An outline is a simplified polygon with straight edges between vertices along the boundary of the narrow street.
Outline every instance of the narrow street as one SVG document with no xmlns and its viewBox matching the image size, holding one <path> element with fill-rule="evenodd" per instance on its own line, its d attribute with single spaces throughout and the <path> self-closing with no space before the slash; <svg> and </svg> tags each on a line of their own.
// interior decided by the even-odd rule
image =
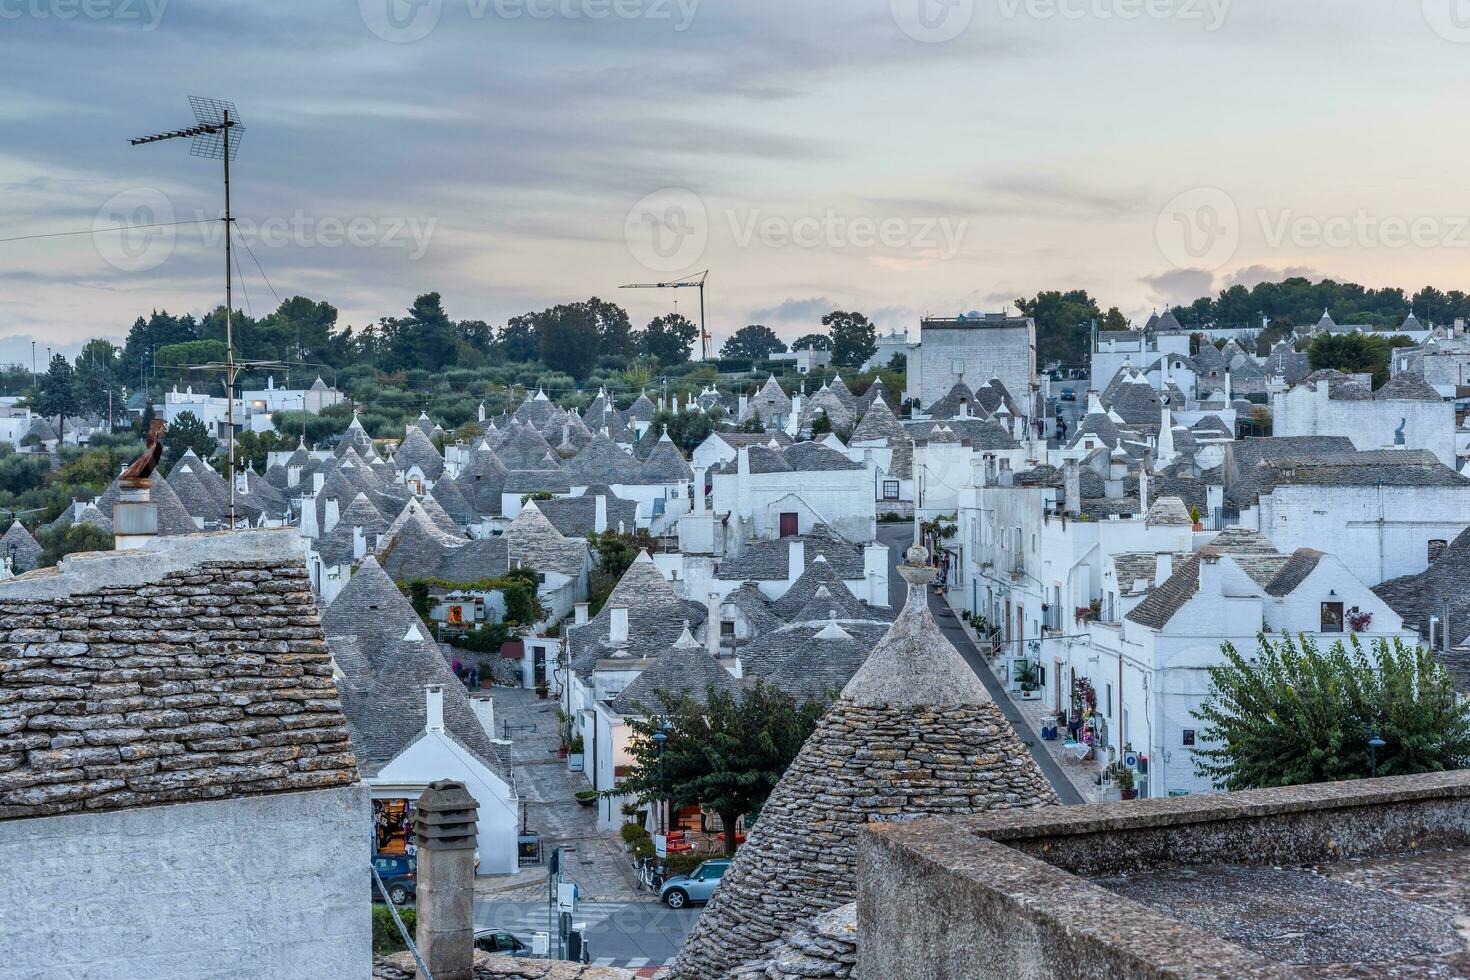
<svg viewBox="0 0 1470 980">
<path fill-rule="evenodd" d="M 986 659 L 970 639 L 953 612 L 940 596 L 929 590 L 927 596 L 930 610 L 945 636 L 951 641 L 985 686 L 1006 719 L 1010 722 L 1055 790 L 1061 803 L 1073 804 L 1086 802 L 1042 743 L 1038 732 L 1029 725 L 992 671 Z M 889 576 L 890 601 L 895 610 L 901 609 L 906 599 L 906 584 L 897 571 L 904 552 L 912 543 L 914 531 L 912 523 L 879 525 L 878 539 L 889 547 Z"/>
</svg>

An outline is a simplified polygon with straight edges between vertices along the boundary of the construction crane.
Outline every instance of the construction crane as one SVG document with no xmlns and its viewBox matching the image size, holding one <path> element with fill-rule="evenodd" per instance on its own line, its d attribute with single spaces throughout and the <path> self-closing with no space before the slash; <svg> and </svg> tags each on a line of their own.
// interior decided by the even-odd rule
<svg viewBox="0 0 1470 980">
<path fill-rule="evenodd" d="M 681 279 L 666 282 L 629 284 L 618 287 L 624 289 L 662 289 L 699 288 L 700 313 L 699 329 L 701 340 L 702 360 L 710 360 L 710 336 L 705 325 L 705 287 L 709 269 Z"/>
</svg>

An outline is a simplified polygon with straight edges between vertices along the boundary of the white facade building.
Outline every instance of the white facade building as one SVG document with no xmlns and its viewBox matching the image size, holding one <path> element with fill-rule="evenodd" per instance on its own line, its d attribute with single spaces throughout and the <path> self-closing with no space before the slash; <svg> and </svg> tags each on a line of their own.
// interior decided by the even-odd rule
<svg viewBox="0 0 1470 980">
<path fill-rule="evenodd" d="M 919 343 L 908 359 L 906 399 L 917 399 L 921 409 L 941 400 L 962 380 L 972 388 L 997 377 L 1028 416 L 1035 412 L 1034 394 L 1037 390 L 1035 322 L 1028 317 L 973 313 L 954 318 L 929 318 L 921 322 Z"/>
</svg>

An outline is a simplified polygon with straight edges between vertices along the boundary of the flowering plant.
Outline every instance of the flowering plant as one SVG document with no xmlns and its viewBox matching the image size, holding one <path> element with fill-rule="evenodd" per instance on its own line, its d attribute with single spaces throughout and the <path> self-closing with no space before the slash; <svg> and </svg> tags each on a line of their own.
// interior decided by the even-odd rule
<svg viewBox="0 0 1470 980">
<path fill-rule="evenodd" d="M 1370 612 L 1359 611 L 1355 609 L 1347 614 L 1345 618 L 1352 632 L 1359 633 L 1366 631 L 1371 626 L 1373 619 L 1373 614 Z"/>
</svg>

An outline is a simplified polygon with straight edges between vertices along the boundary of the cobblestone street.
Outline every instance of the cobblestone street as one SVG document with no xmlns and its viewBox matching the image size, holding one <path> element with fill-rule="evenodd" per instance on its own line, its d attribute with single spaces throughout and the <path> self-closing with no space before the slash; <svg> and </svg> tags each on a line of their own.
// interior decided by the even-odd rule
<svg viewBox="0 0 1470 980">
<path fill-rule="evenodd" d="M 479 897 L 518 901 L 545 901 L 547 895 L 546 860 L 558 845 L 566 849 L 565 877 L 578 884 L 582 902 L 652 901 L 650 894 L 637 889 L 620 840 L 615 835 L 597 830 L 595 808 L 577 803 L 574 793 L 591 787 L 584 775 L 568 771 L 566 762 L 555 755 L 559 742 L 555 701 L 539 699 L 531 689 L 495 688 L 493 693 L 497 739 L 510 741 L 500 747 L 512 769 L 522 808 L 524 829 L 541 834 L 543 864 L 522 868 L 517 875 L 483 876 L 476 885 Z"/>
</svg>

